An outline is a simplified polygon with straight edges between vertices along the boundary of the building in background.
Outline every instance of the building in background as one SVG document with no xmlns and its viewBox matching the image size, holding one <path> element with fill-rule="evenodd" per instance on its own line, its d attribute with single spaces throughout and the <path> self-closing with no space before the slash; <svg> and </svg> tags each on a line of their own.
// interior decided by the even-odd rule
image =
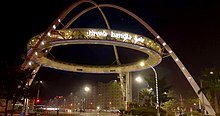
<svg viewBox="0 0 220 116">
<path fill-rule="evenodd" d="M 89 88 L 91 89 L 88 91 L 80 90 L 74 93 L 71 92 L 69 95 L 65 96 L 57 96 L 53 98 L 55 99 L 50 99 L 47 105 L 47 107 L 65 108 L 72 109 L 72 111 L 76 111 L 85 110 L 90 111 L 97 110 L 97 108 L 102 109 L 100 110 L 105 110 L 118 109 L 123 108 L 123 98 L 119 82 L 116 81 L 118 80 L 113 80 L 107 83 L 99 82 L 95 85 L 91 85 Z"/>
<path fill-rule="evenodd" d="M 97 86 L 97 99 L 100 99 L 97 101 L 97 105 L 100 106 L 101 109 L 106 109 L 104 110 L 113 109 L 119 109 L 123 107 L 123 98 L 121 90 L 120 85 L 117 81 L 118 80 L 115 80 L 111 81 L 107 83 L 103 83 L 99 82 Z"/>
</svg>

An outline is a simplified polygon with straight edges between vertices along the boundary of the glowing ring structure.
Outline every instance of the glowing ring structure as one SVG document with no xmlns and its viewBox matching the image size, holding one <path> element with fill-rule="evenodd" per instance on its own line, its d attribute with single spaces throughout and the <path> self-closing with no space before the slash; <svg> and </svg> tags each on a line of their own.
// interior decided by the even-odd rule
<svg viewBox="0 0 220 116">
<path fill-rule="evenodd" d="M 43 40 L 45 44 L 41 51 L 45 49 L 54 47 L 55 46 L 75 44 L 94 44 L 111 45 L 122 46 L 120 47 L 130 48 L 135 50 L 140 51 L 148 55 L 148 58 L 144 59 L 141 61 L 139 61 L 127 64 L 109 65 L 96 65 L 98 66 L 92 65 L 83 65 L 71 63 L 67 63 L 50 59 L 43 55 L 41 55 L 37 58 L 35 62 L 46 67 L 54 68 L 56 69 L 75 72 L 94 73 L 116 73 L 129 72 L 146 69 L 146 68 L 150 68 L 150 66 L 154 66 L 160 63 L 162 59 L 161 55 L 162 51 L 161 45 L 152 40 L 146 37 L 136 34 L 121 31 L 105 29 L 83 28 L 72 28 L 74 29 L 57 30 L 52 33 Z M 28 48 L 30 48 L 35 45 L 38 41 L 38 36 L 35 36 L 30 40 L 28 44 Z M 140 62 L 142 62 L 146 65 L 142 66 L 140 65 Z"/>
</svg>

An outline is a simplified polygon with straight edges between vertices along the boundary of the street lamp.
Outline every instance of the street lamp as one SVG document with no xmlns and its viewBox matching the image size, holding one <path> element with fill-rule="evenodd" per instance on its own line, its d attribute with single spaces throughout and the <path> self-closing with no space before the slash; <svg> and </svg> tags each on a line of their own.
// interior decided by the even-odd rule
<svg viewBox="0 0 220 116">
<path fill-rule="evenodd" d="M 87 87 L 84 87 L 85 94 L 84 101 L 84 112 L 86 108 L 86 104 L 87 92 L 91 91 L 90 90 L 90 88 L 86 86 Z"/>
<path fill-rule="evenodd" d="M 158 93 L 159 95 L 158 86 L 158 80 L 157 73 L 154 67 L 151 66 L 151 67 L 154 72 L 155 76 L 155 80 L 156 94 L 156 106 L 157 112 L 157 116 L 160 116 L 159 105 L 159 97 Z"/>
<path fill-rule="evenodd" d="M 135 78 L 135 82 L 136 80 L 139 84 L 140 83 L 143 81 L 141 77 L 139 76 Z M 138 103 L 140 103 L 139 92 L 140 90 L 138 86 Z"/>
<path fill-rule="evenodd" d="M 42 84 L 42 81 L 38 81 L 38 85 L 37 94 L 37 99 L 39 99 L 40 89 L 40 84 Z"/>
<path fill-rule="evenodd" d="M 90 91 L 90 88 L 89 87 L 85 87 L 84 89 L 86 92 Z"/>
<path fill-rule="evenodd" d="M 152 66 L 149 67 L 153 70 L 155 77 L 155 82 L 156 96 L 156 105 L 157 115 L 155 116 L 160 116 L 159 105 L 159 97 L 158 84 L 158 80 L 157 73 L 154 67 Z M 146 64 L 144 62 L 140 62 L 140 66 L 144 66 Z"/>
<path fill-rule="evenodd" d="M 134 79 L 139 83 L 142 82 L 142 78 L 139 76 Z"/>
</svg>

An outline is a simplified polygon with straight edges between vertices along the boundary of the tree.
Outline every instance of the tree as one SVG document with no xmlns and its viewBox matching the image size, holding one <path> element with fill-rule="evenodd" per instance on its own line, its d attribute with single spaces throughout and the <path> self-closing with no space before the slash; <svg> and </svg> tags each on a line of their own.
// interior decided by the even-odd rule
<svg viewBox="0 0 220 116">
<path fill-rule="evenodd" d="M 218 113 L 218 103 L 217 92 L 220 91 L 220 70 L 214 67 L 210 68 L 205 68 L 202 72 L 200 80 L 201 82 L 202 87 L 201 88 L 198 92 L 200 94 L 201 91 L 206 95 L 208 99 L 214 107 L 216 112 Z"/>
<path fill-rule="evenodd" d="M 175 111 L 177 107 L 181 106 L 180 99 L 179 101 L 179 96 L 174 93 L 174 91 L 170 90 L 169 93 L 166 94 L 169 96 L 173 96 L 169 98 L 173 98 L 168 100 L 170 101 L 168 101 L 163 103 L 163 105 L 161 107 L 167 111 Z"/>
<path fill-rule="evenodd" d="M 5 65 L 4 67 L 0 67 L 2 68 L 1 73 L 2 78 L 3 76 L 1 83 L 1 89 L 2 93 L 4 93 L 1 97 L 6 99 L 5 116 L 7 116 L 7 110 L 8 102 L 11 100 L 13 104 L 12 109 L 11 115 L 13 115 L 14 105 L 15 107 L 16 102 L 20 102 L 24 100 L 23 99 L 30 96 L 29 92 L 30 88 L 27 84 L 28 80 L 31 78 L 32 78 L 31 70 L 20 70 L 20 66 L 18 65 Z"/>
<path fill-rule="evenodd" d="M 184 99 L 184 107 L 188 108 L 192 107 L 190 108 L 194 108 L 194 110 L 200 110 L 199 107 L 200 109 L 200 105 L 199 98 L 197 97 L 193 98 Z"/>
<path fill-rule="evenodd" d="M 160 77 L 162 78 L 158 78 L 158 91 L 159 103 L 160 101 L 159 106 L 164 103 L 172 99 L 174 98 L 168 95 L 168 94 L 170 90 L 172 87 L 172 85 L 168 85 L 168 83 L 166 81 L 166 77 Z M 152 76 L 149 78 L 145 78 L 145 79 L 148 83 L 150 88 L 152 88 L 152 92 L 154 93 L 153 100 L 155 104 L 156 102 L 156 93 L 155 95 L 156 91 L 156 85 L 155 87 L 156 79 L 155 80 L 154 76 L 149 75 Z M 144 95 L 151 97 L 152 94 L 147 93 Z"/>
<path fill-rule="evenodd" d="M 154 94 L 152 90 L 147 88 L 142 89 L 139 93 L 138 92 L 141 101 L 143 101 L 144 105 L 145 107 L 145 105 L 148 106 L 152 106 L 153 104 L 152 105 L 152 100 L 154 96 Z"/>
<path fill-rule="evenodd" d="M 13 66 L 8 64 L 9 63 L 5 63 L 1 70 L 2 84 L 1 82 L 2 90 L 1 90 L 4 94 L 3 93 L 2 98 L 6 99 L 5 115 L 6 116 L 7 116 L 8 106 L 9 101 L 12 100 L 15 95 L 14 94 L 16 91 L 17 87 L 17 83 L 16 78 L 14 74 L 15 70 L 16 69 L 14 65 Z"/>
</svg>

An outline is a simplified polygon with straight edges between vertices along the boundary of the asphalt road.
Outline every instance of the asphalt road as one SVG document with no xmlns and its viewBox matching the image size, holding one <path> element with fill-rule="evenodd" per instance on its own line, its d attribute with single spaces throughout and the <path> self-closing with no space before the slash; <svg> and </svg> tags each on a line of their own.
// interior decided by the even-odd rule
<svg viewBox="0 0 220 116">
<path fill-rule="evenodd" d="M 45 116 L 119 116 L 119 113 L 104 113 L 90 112 L 84 112 L 86 113 L 78 112 L 73 112 L 75 113 L 67 114 L 57 114 L 59 115 L 55 114 L 48 114 Z"/>
</svg>

